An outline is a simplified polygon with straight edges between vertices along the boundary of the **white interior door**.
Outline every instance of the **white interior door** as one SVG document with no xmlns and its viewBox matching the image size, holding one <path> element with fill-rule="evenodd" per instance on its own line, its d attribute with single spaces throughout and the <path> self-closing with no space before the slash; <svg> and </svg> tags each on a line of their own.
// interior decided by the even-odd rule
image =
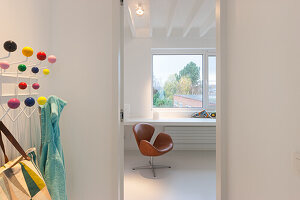
<svg viewBox="0 0 300 200">
<path fill-rule="evenodd" d="M 118 81 L 119 79 L 118 86 L 118 94 L 119 100 L 118 98 L 120 115 L 119 126 L 119 134 L 120 142 L 119 146 L 120 164 L 120 168 L 119 195 L 119 200 L 123 200 L 124 198 L 124 126 L 122 122 L 124 118 L 124 11 L 123 0 L 120 0 L 120 21 L 119 25 L 120 25 L 119 29 L 120 35 L 120 44 L 119 42 L 120 48 L 119 61 L 118 76 L 119 74 Z"/>
</svg>

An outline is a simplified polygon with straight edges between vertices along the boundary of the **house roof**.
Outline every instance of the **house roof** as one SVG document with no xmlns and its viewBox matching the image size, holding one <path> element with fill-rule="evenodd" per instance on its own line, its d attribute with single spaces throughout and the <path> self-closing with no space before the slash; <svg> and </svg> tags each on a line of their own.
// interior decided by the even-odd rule
<svg viewBox="0 0 300 200">
<path fill-rule="evenodd" d="M 176 96 L 181 97 L 194 100 L 200 101 L 204 100 L 202 98 L 202 95 L 173 95 Z"/>
</svg>

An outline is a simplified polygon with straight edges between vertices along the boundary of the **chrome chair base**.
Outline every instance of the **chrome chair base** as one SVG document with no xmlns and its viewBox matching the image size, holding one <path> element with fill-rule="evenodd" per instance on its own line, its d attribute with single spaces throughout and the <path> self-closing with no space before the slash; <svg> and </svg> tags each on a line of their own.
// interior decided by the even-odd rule
<svg viewBox="0 0 300 200">
<path fill-rule="evenodd" d="M 159 165 L 154 165 L 153 158 L 154 157 L 150 157 L 149 164 L 150 165 L 136 167 L 132 168 L 133 171 L 138 170 L 147 169 L 151 169 L 153 174 L 154 179 L 155 178 L 157 177 L 156 175 L 156 171 L 155 171 L 156 169 L 171 168 L 171 166 Z"/>
</svg>

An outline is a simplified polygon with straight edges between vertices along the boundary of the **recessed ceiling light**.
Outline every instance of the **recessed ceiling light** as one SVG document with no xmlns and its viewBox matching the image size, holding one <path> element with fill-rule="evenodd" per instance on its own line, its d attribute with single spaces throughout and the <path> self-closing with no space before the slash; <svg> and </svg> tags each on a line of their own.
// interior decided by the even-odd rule
<svg viewBox="0 0 300 200">
<path fill-rule="evenodd" d="M 136 13 L 138 16 L 142 16 L 144 14 L 144 10 L 142 6 L 141 7 L 140 3 L 136 9 Z"/>
</svg>

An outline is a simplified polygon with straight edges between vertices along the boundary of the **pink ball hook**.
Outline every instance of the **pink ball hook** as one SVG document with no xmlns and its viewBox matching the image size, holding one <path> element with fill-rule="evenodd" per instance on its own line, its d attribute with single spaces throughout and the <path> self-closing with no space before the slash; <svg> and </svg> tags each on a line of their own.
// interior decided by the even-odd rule
<svg viewBox="0 0 300 200">
<path fill-rule="evenodd" d="M 0 67 L 5 70 L 9 68 L 10 66 L 10 64 L 6 61 L 1 61 L 0 63 Z"/>
<path fill-rule="evenodd" d="M 48 58 L 48 62 L 53 64 L 54 63 L 56 62 L 56 57 L 54 55 L 50 55 Z"/>
<path fill-rule="evenodd" d="M 9 108 L 14 109 L 18 108 L 20 106 L 20 102 L 17 98 L 13 98 L 9 100 L 8 103 L 7 102 Z"/>
<path fill-rule="evenodd" d="M 39 83 L 34 83 L 33 85 L 32 83 L 32 88 L 36 90 L 40 88 L 40 87 Z"/>
</svg>

